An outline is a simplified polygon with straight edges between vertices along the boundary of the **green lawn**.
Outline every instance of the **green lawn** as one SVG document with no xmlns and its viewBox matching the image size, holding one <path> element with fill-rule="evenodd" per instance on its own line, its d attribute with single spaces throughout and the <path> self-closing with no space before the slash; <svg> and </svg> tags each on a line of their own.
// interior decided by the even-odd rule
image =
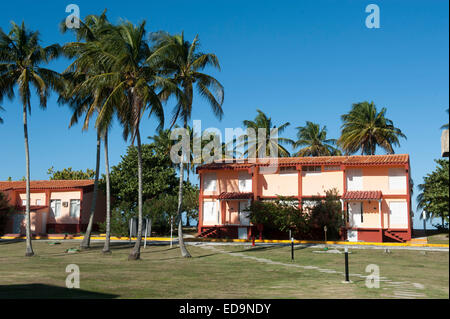
<svg viewBox="0 0 450 319">
<path fill-rule="evenodd" d="M 241 253 L 247 257 L 256 257 L 291 264 L 289 247 L 216 246 L 212 249 L 189 246 L 193 259 L 180 258 L 178 249 L 167 246 L 149 246 L 142 250 L 142 261 L 126 261 L 129 250 L 128 244 L 114 245 L 112 255 L 103 256 L 100 252 L 102 245 L 97 243 L 92 250 L 71 254 L 64 252 L 67 248 L 78 247 L 78 241 L 63 242 L 59 245 L 51 245 L 45 241 L 34 241 L 35 258 L 24 258 L 25 242 L 14 243 L 3 241 L 0 245 L 0 298 L 34 297 L 41 298 L 51 297 L 118 298 L 392 298 L 405 291 L 383 281 L 379 289 L 365 287 L 365 279 L 351 276 L 352 284 L 342 284 L 343 274 L 321 272 L 316 269 L 307 269 L 270 264 L 241 256 L 234 256 L 222 251 Z M 428 252 L 392 250 L 392 254 L 385 254 L 383 250 L 366 249 L 353 249 L 350 255 L 350 272 L 365 275 L 365 267 L 369 264 L 377 264 L 380 268 L 380 275 L 394 282 L 404 282 L 420 286 L 424 289 L 406 289 L 423 298 L 449 298 L 449 252 Z M 344 254 L 322 254 L 312 252 L 320 249 L 297 247 L 295 265 L 314 266 L 329 270 L 343 271 Z M 66 274 L 65 269 L 68 264 L 78 264 L 81 274 L 80 289 L 65 289 Z"/>
<path fill-rule="evenodd" d="M 447 233 L 444 233 L 440 234 L 435 234 L 427 237 L 428 243 L 431 244 L 449 244 L 449 234 Z"/>
</svg>

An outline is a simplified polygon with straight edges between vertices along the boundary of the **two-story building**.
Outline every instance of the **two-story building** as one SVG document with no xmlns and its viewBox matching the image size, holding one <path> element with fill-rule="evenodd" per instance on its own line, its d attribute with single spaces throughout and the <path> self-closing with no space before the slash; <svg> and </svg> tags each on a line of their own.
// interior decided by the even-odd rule
<svg viewBox="0 0 450 319">
<path fill-rule="evenodd" d="M 264 159 L 227 162 L 221 161 L 203 165 L 197 168 L 200 180 L 199 213 L 198 234 L 202 237 L 212 236 L 218 233 L 234 238 L 249 239 L 253 228 L 245 210 L 253 200 L 272 200 L 278 196 L 294 197 L 298 202 L 299 207 L 308 207 L 316 197 L 324 197 L 327 190 L 336 189 L 339 194 L 343 209 L 348 217 L 346 239 L 350 241 L 364 241 L 373 242 L 394 241 L 403 242 L 411 239 L 412 226 L 411 222 L 410 177 L 409 155 L 397 155 L 350 156 L 300 157 L 277 158 L 275 168 Z"/>
<path fill-rule="evenodd" d="M 42 181 L 30 181 L 30 198 L 31 230 L 34 235 L 38 235 L 50 233 L 78 233 L 86 229 L 89 218 L 93 194 L 94 180 L 46 180 Z M 9 200 L 9 205 L 13 208 L 13 212 L 6 224 L 6 228 L 4 233 L 17 234 L 24 234 L 26 225 L 25 211 L 26 201 L 26 186 L 25 181 L 0 181 L 0 192 L 3 192 Z M 97 197 L 94 219 L 94 229 L 99 223 L 104 221 L 106 215 L 105 196 L 100 190 Z"/>
</svg>

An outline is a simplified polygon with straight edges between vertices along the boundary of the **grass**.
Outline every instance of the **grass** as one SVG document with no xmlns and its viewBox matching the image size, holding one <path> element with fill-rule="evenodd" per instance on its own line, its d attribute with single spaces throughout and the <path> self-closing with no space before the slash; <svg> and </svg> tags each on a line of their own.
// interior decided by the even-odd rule
<svg viewBox="0 0 450 319">
<path fill-rule="evenodd" d="M 102 243 L 94 243 L 92 249 L 78 253 L 64 253 L 68 248 L 78 248 L 79 241 L 64 241 L 57 245 L 50 245 L 50 241 L 33 241 L 36 257 L 24 258 L 25 242 L 0 241 L 0 298 L 80 298 L 286 298 L 388 298 L 394 295 L 395 290 L 382 282 L 380 289 L 366 289 L 364 278 L 352 278 L 353 284 L 342 284 L 343 274 L 324 273 L 314 270 L 267 264 L 253 260 L 195 246 L 188 246 L 193 258 L 188 259 L 180 258 L 179 248 L 166 246 L 147 246 L 142 252 L 140 261 L 127 261 L 129 247 L 127 243 L 122 244 L 114 243 L 111 255 L 101 255 Z M 372 263 L 380 266 L 380 275 L 394 281 L 404 281 L 421 284 L 425 287 L 421 292 L 427 298 L 449 298 L 449 252 L 426 252 L 393 250 L 391 254 L 385 254 L 383 250 L 365 249 L 353 249 L 350 255 L 350 273 L 366 274 L 365 267 Z M 343 254 L 314 254 L 318 248 L 305 248 L 297 247 L 295 264 L 310 265 L 333 270 L 343 271 Z M 291 264 L 289 247 L 273 246 L 213 246 L 228 252 L 239 252 L 247 255 Z M 66 267 L 71 263 L 80 267 L 80 289 L 65 289 Z"/>
<path fill-rule="evenodd" d="M 435 234 L 427 237 L 428 243 L 431 244 L 449 244 L 449 234 L 447 233 L 443 233 L 439 234 Z"/>
</svg>

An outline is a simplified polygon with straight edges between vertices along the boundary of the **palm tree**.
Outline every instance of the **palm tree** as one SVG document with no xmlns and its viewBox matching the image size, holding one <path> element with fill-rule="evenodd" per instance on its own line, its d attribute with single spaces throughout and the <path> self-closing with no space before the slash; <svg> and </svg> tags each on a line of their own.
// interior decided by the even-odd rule
<svg viewBox="0 0 450 319">
<path fill-rule="evenodd" d="M 88 130 L 90 120 L 94 113 L 99 113 L 101 104 L 106 98 L 111 90 L 106 86 L 99 86 L 93 90 L 83 90 L 83 83 L 89 78 L 108 72 L 109 68 L 108 64 L 93 60 L 86 52 L 91 45 L 95 46 L 99 44 L 112 27 L 106 18 L 105 10 L 100 16 L 94 15 L 87 16 L 76 31 L 77 42 L 68 43 L 64 47 L 64 51 L 68 57 L 76 57 L 75 61 L 69 66 L 64 75 L 70 84 L 60 98 L 61 102 L 68 103 L 74 111 L 69 127 L 78 122 L 80 117 L 85 114 L 83 130 Z M 99 167 L 100 163 L 100 146 L 102 136 L 104 141 L 105 163 L 106 197 L 106 235 L 103 253 L 110 253 L 110 217 L 111 213 L 109 171 L 108 148 L 108 131 L 112 121 L 112 113 L 108 113 L 108 117 L 103 117 L 101 123 L 97 123 L 96 160 L 96 165 L 93 196 L 90 211 L 89 221 L 87 226 L 86 231 L 80 246 L 83 250 L 89 248 L 98 193 Z M 61 24 L 63 33 L 68 31 L 64 22 Z"/>
<path fill-rule="evenodd" d="M 220 70 L 219 61 L 215 54 L 199 52 L 199 41 L 197 35 L 191 43 L 184 38 L 184 33 L 172 36 L 164 32 L 160 32 L 153 35 L 152 39 L 155 41 L 155 51 L 150 58 L 159 63 L 162 68 L 163 74 L 171 76 L 173 80 L 180 88 L 184 95 L 178 95 L 178 102 L 173 111 L 174 115 L 172 122 L 172 127 L 179 117 L 183 123 L 183 128 L 187 129 L 189 121 L 191 117 L 193 104 L 194 88 L 196 88 L 198 92 L 209 104 L 214 114 L 221 120 L 223 113 L 222 107 L 224 96 L 224 90 L 220 82 L 213 77 L 205 73 L 201 72 L 205 67 L 210 66 Z M 184 168 L 183 158 L 179 164 L 179 191 L 177 212 L 178 224 L 178 236 L 181 253 L 183 257 L 192 257 L 184 245 L 182 226 L 182 220 L 181 216 L 182 212 L 183 190 Z M 187 153 L 188 161 L 190 162 L 191 155 Z"/>
<path fill-rule="evenodd" d="M 155 115 L 160 122 L 159 127 L 164 123 L 164 117 L 161 96 L 179 95 L 177 88 L 172 82 L 159 75 L 151 57 L 151 51 L 148 44 L 145 40 L 145 21 L 136 26 L 128 22 L 124 22 L 116 27 L 110 29 L 109 33 L 94 45 L 90 45 L 86 51 L 86 56 L 109 66 L 108 72 L 87 78 L 80 87 L 84 90 L 94 90 L 102 87 L 109 88 L 110 92 L 101 104 L 100 111 L 95 125 L 100 125 L 104 119 L 116 113 L 123 127 L 123 135 L 126 140 L 131 139 L 132 144 L 137 143 L 138 163 L 138 230 L 136 243 L 129 255 L 130 260 L 140 259 L 140 250 L 142 235 L 142 159 L 140 125 L 144 115 L 148 110 L 150 115 Z"/>
<path fill-rule="evenodd" d="M 406 138 L 399 128 L 396 128 L 391 120 L 385 117 L 387 109 L 383 107 L 379 113 L 374 103 L 362 102 L 353 104 L 351 111 L 347 114 L 341 116 L 343 123 L 341 136 L 338 140 L 338 144 L 346 154 L 352 154 L 360 151 L 362 155 L 374 155 L 377 146 L 381 147 L 389 154 L 394 154 L 393 146 L 400 146 L 399 138 Z"/>
<path fill-rule="evenodd" d="M 0 124 L 4 123 L 3 122 L 3 120 L 0 116 Z M 4 108 L 0 106 L 0 111 L 4 111 Z"/>
<path fill-rule="evenodd" d="M 303 147 L 293 156 L 326 156 L 341 155 L 340 150 L 334 146 L 337 142 L 336 139 L 327 139 L 327 130 L 325 125 L 320 129 L 320 125 L 312 122 L 306 121 L 306 126 L 301 126 L 297 127 L 297 136 L 298 140 L 294 144 L 295 147 Z"/>
<path fill-rule="evenodd" d="M 286 144 L 293 145 L 294 141 L 287 138 L 279 137 L 278 135 L 283 133 L 284 131 L 291 123 L 287 122 L 278 127 L 272 123 L 272 119 L 259 109 L 257 109 L 258 114 L 253 121 L 249 120 L 244 120 L 243 125 L 248 129 L 254 130 L 256 136 L 245 136 L 243 142 L 235 147 L 241 147 L 245 144 L 247 144 L 247 148 L 243 155 L 252 156 L 251 149 L 253 149 L 255 153 L 255 157 L 261 157 L 270 156 L 275 151 L 277 152 L 279 157 L 286 157 L 290 156 L 289 151 L 283 146 L 280 144 Z M 258 139 L 258 132 L 262 128 L 265 132 L 265 137 L 263 142 Z M 277 131 L 277 136 L 275 139 L 273 136 Z M 265 147 L 265 153 L 261 155 L 261 153 Z"/>
<path fill-rule="evenodd" d="M 447 121 L 447 123 L 441 126 L 441 129 L 449 129 L 449 124 Z M 448 109 L 446 111 L 449 115 L 449 109 Z"/>
<path fill-rule="evenodd" d="M 23 22 L 20 26 L 12 22 L 12 26 L 9 34 L 4 33 L 0 28 L 0 101 L 5 96 L 13 100 L 14 96 L 14 88 L 17 84 L 18 92 L 22 105 L 22 109 L 24 129 L 25 152 L 26 166 L 26 220 L 27 224 L 26 231 L 26 256 L 34 256 L 31 239 L 30 197 L 30 165 L 28 135 L 28 124 L 27 115 L 31 110 L 31 87 L 34 87 L 39 97 L 40 107 L 45 108 L 47 104 L 47 98 L 51 90 L 61 91 L 63 85 L 58 73 L 50 69 L 41 67 L 40 64 L 45 64 L 58 57 L 60 53 L 60 47 L 57 43 L 43 48 L 39 43 L 39 33 L 36 31 L 29 31 L 25 26 Z"/>
</svg>

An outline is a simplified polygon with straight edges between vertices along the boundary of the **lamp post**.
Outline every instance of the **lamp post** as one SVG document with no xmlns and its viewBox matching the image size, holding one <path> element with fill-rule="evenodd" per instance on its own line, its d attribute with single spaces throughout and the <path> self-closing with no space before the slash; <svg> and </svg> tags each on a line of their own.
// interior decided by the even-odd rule
<svg viewBox="0 0 450 319">
<path fill-rule="evenodd" d="M 348 283 L 350 282 L 349 278 L 349 274 L 348 259 L 348 249 L 349 248 L 345 247 L 345 282 Z"/>
<path fill-rule="evenodd" d="M 426 212 L 427 211 L 423 210 L 422 215 L 423 221 L 424 233 L 425 237 L 427 236 L 426 225 Z"/>
</svg>

